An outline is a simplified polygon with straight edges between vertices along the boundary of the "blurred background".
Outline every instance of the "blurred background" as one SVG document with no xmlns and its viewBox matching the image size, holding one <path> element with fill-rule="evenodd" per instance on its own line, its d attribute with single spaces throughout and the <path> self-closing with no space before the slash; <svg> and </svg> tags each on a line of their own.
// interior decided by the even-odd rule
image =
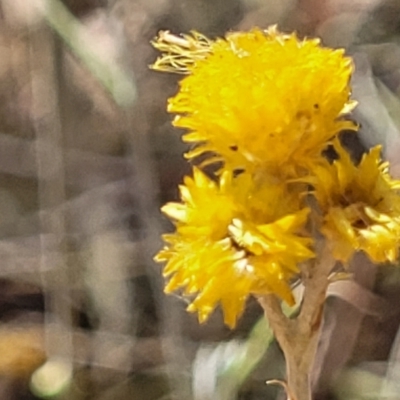
<svg viewBox="0 0 400 400">
<path fill-rule="evenodd" d="M 196 316 L 185 312 L 186 303 L 177 296 L 164 296 L 161 268 L 151 260 L 161 245 L 160 234 L 173 228 L 159 213 L 160 204 L 177 198 L 177 186 L 190 167 L 181 157 L 185 148 L 165 109 L 167 98 L 176 93 L 179 76 L 154 72 L 147 68 L 158 56 L 149 43 L 161 29 L 177 33 L 197 30 L 213 38 L 231 30 L 244 30 L 277 24 L 282 31 L 297 31 L 300 36 L 319 36 L 327 46 L 344 47 L 354 59 L 353 97 L 360 103 L 353 117 L 361 124 L 359 139 L 353 134 L 342 137 L 356 159 L 368 148 L 381 142 L 385 158 L 391 161 L 393 175 L 400 176 L 400 0 L 0 0 L 0 400 L 40 399 L 103 400 L 268 400 L 285 398 L 279 387 L 265 385 L 267 379 L 284 378 L 283 358 L 256 302 L 252 300 L 234 332 L 224 326 L 218 310 L 207 323 L 199 326 Z M 400 399 L 400 271 L 397 266 L 376 267 L 361 255 L 353 261 L 354 280 L 333 283 L 329 289 L 324 326 L 313 374 L 314 399 Z"/>
</svg>

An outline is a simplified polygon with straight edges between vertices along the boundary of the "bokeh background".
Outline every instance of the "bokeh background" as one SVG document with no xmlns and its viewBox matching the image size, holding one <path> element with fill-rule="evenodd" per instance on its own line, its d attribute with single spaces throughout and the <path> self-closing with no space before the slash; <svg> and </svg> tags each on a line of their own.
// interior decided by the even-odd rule
<svg viewBox="0 0 400 400">
<path fill-rule="evenodd" d="M 381 142 L 385 158 L 391 161 L 393 174 L 400 178 L 400 0 L 0 0 L 0 400 L 16 400 L 41 398 L 70 400 L 268 400 L 284 398 L 281 389 L 264 384 L 267 379 L 283 378 L 284 366 L 282 356 L 256 302 L 252 300 L 234 332 L 224 326 L 219 310 L 201 327 L 195 316 L 185 312 L 186 303 L 177 296 L 164 296 L 161 268 L 151 260 L 161 245 L 160 234 L 173 228 L 158 210 L 162 203 L 177 198 L 177 186 L 190 167 L 181 157 L 185 147 L 180 141 L 180 132 L 170 126 L 171 118 L 165 111 L 167 98 L 176 92 L 179 76 L 154 72 L 148 68 L 158 55 L 149 43 L 161 29 L 177 33 L 197 30 L 213 38 L 231 30 L 243 30 L 277 24 L 282 31 L 297 31 L 299 36 L 320 37 L 325 45 L 345 48 L 354 59 L 353 97 L 360 103 L 353 116 L 360 124 L 360 133 L 342 136 L 356 160 L 368 148 Z M 354 280 L 332 283 L 328 294 L 325 320 L 313 376 L 315 400 L 400 399 L 400 269 L 396 266 L 374 266 L 360 254 L 353 263 Z"/>
</svg>

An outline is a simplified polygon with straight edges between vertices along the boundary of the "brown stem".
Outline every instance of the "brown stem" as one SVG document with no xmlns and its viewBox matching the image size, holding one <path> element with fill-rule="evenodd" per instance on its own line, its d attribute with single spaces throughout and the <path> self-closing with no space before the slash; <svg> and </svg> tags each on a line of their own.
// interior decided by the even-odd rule
<svg viewBox="0 0 400 400">
<path fill-rule="evenodd" d="M 318 335 L 309 335 L 308 332 L 301 332 L 299 328 L 299 323 L 297 319 L 289 319 L 283 313 L 278 298 L 274 295 L 267 295 L 258 299 L 263 308 L 276 337 L 285 356 L 287 379 L 287 383 L 285 387 L 287 392 L 288 400 L 311 400 L 309 377 L 315 352 Z"/>
<path fill-rule="evenodd" d="M 289 400 L 311 400 L 312 396 L 311 395 L 310 376 L 315 356 L 319 335 L 319 329 L 305 333 L 303 333 L 294 331 L 288 346 L 281 347 L 285 355 L 287 376 L 288 396 Z M 298 325 L 297 320 L 295 325 Z"/>
<path fill-rule="evenodd" d="M 304 286 L 304 291 L 300 314 L 297 319 L 301 325 L 301 330 L 315 329 L 319 329 L 321 321 L 323 309 L 323 305 L 325 301 L 326 293 L 329 283 L 329 276 L 336 262 L 332 257 L 330 249 L 326 246 L 318 253 L 318 259 L 303 271 L 302 281 Z"/>
<path fill-rule="evenodd" d="M 287 392 L 288 400 L 311 400 L 310 376 L 316 352 L 321 325 L 326 291 L 329 283 L 328 277 L 334 265 L 334 261 L 327 249 L 323 249 L 319 254 L 318 260 L 307 268 L 304 272 L 303 282 L 304 286 L 304 294 L 300 313 L 295 319 L 290 319 L 283 314 L 280 303 L 275 295 L 267 295 L 259 298 L 260 303 L 271 326 L 285 356 L 287 377 Z"/>
</svg>

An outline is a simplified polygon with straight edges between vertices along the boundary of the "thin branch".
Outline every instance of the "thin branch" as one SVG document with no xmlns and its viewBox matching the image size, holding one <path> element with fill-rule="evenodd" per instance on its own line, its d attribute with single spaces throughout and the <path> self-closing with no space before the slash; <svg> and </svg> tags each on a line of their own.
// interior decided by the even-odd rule
<svg viewBox="0 0 400 400">
<path fill-rule="evenodd" d="M 299 328 L 305 332 L 310 329 L 318 329 L 322 318 L 323 305 L 325 301 L 326 294 L 329 283 L 329 276 L 336 263 L 328 246 L 324 246 L 320 252 L 318 258 L 315 263 L 309 266 L 308 275 L 304 277 L 303 281 L 304 285 L 303 301 L 299 317 L 298 315 Z"/>
<path fill-rule="evenodd" d="M 283 346 L 288 342 L 293 323 L 283 312 L 281 306 L 280 302 L 275 295 L 271 294 L 271 295 L 260 296 L 258 300 L 263 309 L 264 309 L 265 315 L 268 320 L 276 338 L 278 339 L 279 343 Z"/>
</svg>

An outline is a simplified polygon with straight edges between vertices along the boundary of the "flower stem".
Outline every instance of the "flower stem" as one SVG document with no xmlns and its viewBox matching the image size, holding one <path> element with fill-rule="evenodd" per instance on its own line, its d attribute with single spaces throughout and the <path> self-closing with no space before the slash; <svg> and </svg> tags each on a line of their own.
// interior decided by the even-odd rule
<svg viewBox="0 0 400 400">
<path fill-rule="evenodd" d="M 322 249 L 317 261 L 304 269 L 302 279 L 304 286 L 304 294 L 299 315 L 291 320 L 283 314 L 278 298 L 274 295 L 267 295 L 259 298 L 260 303 L 271 326 L 285 356 L 287 379 L 286 389 L 287 393 L 287 400 L 312 400 L 310 377 L 315 357 L 321 326 L 326 292 L 329 282 L 328 277 L 335 263 L 327 249 Z"/>
</svg>

